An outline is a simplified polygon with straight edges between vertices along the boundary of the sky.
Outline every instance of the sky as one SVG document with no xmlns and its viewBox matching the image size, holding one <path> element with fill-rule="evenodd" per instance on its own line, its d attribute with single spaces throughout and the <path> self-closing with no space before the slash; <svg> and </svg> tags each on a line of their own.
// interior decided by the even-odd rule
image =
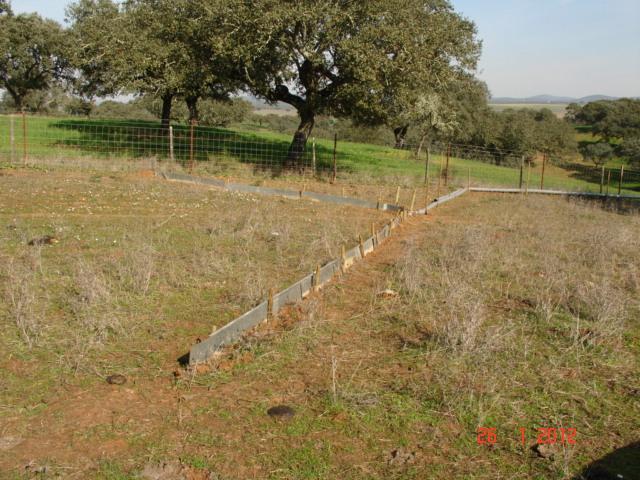
<svg viewBox="0 0 640 480">
<path fill-rule="evenodd" d="M 640 96 L 640 0 L 451 0 L 456 10 L 477 24 L 479 37 L 484 42 L 478 77 L 487 82 L 493 97 L 525 97 L 542 94 L 576 97 L 598 94 L 614 96 Z M 65 9 L 70 0 L 12 0 L 14 12 L 37 12 L 44 16 L 63 22 Z"/>
</svg>

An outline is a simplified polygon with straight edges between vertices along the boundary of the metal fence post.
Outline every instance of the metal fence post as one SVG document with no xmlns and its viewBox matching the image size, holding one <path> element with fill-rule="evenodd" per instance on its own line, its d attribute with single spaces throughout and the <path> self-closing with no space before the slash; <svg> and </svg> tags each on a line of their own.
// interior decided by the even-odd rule
<svg viewBox="0 0 640 480">
<path fill-rule="evenodd" d="M 10 115 L 9 117 L 10 123 L 10 162 L 13 164 L 15 160 L 15 142 L 14 115 Z"/>
<path fill-rule="evenodd" d="M 523 179 L 524 161 L 524 156 L 522 156 L 521 159 L 520 166 L 519 185 L 519 189 L 522 190 L 523 186 Z"/>
<path fill-rule="evenodd" d="M 428 187 L 429 166 L 430 162 L 430 146 L 428 146 L 426 150 L 425 172 L 424 184 Z"/>
<path fill-rule="evenodd" d="M 316 143 L 315 136 L 312 140 L 312 168 L 313 176 L 316 176 Z"/>
<path fill-rule="evenodd" d="M 334 138 L 333 160 L 333 168 L 332 183 L 335 183 L 337 178 L 337 145 L 338 137 L 337 133 L 335 133 Z"/>
<path fill-rule="evenodd" d="M 448 144 L 446 160 L 445 179 L 445 186 L 448 186 L 449 174 L 449 165 L 451 153 L 451 145 L 450 143 Z"/>
<path fill-rule="evenodd" d="M 194 164 L 194 123 L 192 119 L 190 126 L 190 167 L 189 169 L 191 174 L 193 172 Z"/>
<path fill-rule="evenodd" d="M 173 127 L 169 125 L 169 154 L 171 162 L 175 161 L 174 148 L 174 136 Z"/>
<path fill-rule="evenodd" d="M 544 189 L 544 185 L 545 167 L 546 165 L 547 153 L 543 154 L 542 172 L 541 175 L 541 184 L 540 189 L 542 190 Z"/>
<path fill-rule="evenodd" d="M 622 165 L 620 170 L 619 185 L 618 192 L 618 196 L 622 195 L 621 194 L 622 185 L 624 173 L 624 165 Z"/>
<path fill-rule="evenodd" d="M 24 111 L 22 112 L 23 134 L 23 161 L 24 165 L 26 165 L 28 160 L 28 149 L 27 128 L 27 124 L 26 115 Z"/>
</svg>

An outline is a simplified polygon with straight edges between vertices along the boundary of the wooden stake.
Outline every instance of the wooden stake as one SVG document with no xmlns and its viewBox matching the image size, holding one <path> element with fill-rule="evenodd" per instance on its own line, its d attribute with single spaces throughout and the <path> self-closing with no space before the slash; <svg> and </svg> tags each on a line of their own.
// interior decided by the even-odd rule
<svg viewBox="0 0 640 480">
<path fill-rule="evenodd" d="M 622 195 L 621 194 L 622 185 L 624 173 L 624 165 L 621 166 L 619 181 L 618 196 Z"/>
<path fill-rule="evenodd" d="M 409 211 L 412 212 L 414 211 L 414 209 L 416 197 L 417 190 L 415 188 L 413 192 L 410 208 Z"/>
<path fill-rule="evenodd" d="M 529 161 L 528 164 L 527 175 L 527 179 L 526 186 L 525 195 L 528 195 L 529 188 L 531 175 L 531 161 Z"/>
<path fill-rule="evenodd" d="M 342 245 L 341 250 L 341 269 L 343 273 L 346 271 L 346 249 L 344 245 Z"/>
<path fill-rule="evenodd" d="M 314 291 L 319 291 L 320 287 L 320 274 L 321 266 L 318 264 L 316 267 L 314 275 Z"/>
<path fill-rule="evenodd" d="M 274 313 L 274 300 L 275 290 L 274 288 L 270 288 L 268 294 L 268 303 L 267 316 L 267 320 L 271 319 L 275 316 Z"/>
<path fill-rule="evenodd" d="M 377 210 L 381 210 L 383 205 L 382 203 L 382 199 L 381 195 L 379 195 L 377 200 L 377 204 L 376 208 Z"/>
<path fill-rule="evenodd" d="M 468 168 L 468 184 L 467 189 L 470 190 L 471 186 L 471 177 L 470 168 Z"/>
<path fill-rule="evenodd" d="M 606 195 L 608 198 L 609 194 L 610 185 L 611 177 L 611 170 L 608 170 L 607 184 L 606 191 Z"/>
<path fill-rule="evenodd" d="M 547 155 L 543 153 L 542 173 L 541 174 L 541 184 L 540 189 L 543 190 L 544 188 L 544 182 L 545 170 Z"/>
<path fill-rule="evenodd" d="M 361 256 L 361 258 L 365 258 L 364 243 L 361 235 L 358 236 L 359 244 L 359 248 Z"/>
<path fill-rule="evenodd" d="M 398 205 L 400 196 L 401 187 L 399 186 L 398 185 L 396 192 L 394 204 L 397 205 Z"/>
<path fill-rule="evenodd" d="M 372 222 L 371 225 L 371 236 L 376 244 L 376 232 L 375 223 Z"/>
<path fill-rule="evenodd" d="M 604 185 L 605 171 L 605 167 L 603 164 L 601 171 L 600 191 L 601 196 L 603 193 Z"/>
</svg>

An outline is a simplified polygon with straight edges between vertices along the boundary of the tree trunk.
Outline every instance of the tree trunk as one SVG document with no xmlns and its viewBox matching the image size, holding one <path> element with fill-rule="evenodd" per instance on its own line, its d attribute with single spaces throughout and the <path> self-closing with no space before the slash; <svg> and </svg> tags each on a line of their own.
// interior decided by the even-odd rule
<svg viewBox="0 0 640 480">
<path fill-rule="evenodd" d="M 408 131 L 409 125 L 404 125 L 394 129 L 395 141 L 395 148 L 400 149 L 404 148 L 406 143 L 406 136 Z"/>
<path fill-rule="evenodd" d="M 307 141 L 313 129 L 315 120 L 313 113 L 308 112 L 300 113 L 301 121 L 290 146 L 288 152 L 284 167 L 290 169 L 300 166 L 301 161 L 303 158 Z"/>
<path fill-rule="evenodd" d="M 172 94 L 167 94 L 162 97 L 162 111 L 161 116 L 162 128 L 168 130 L 170 124 L 171 118 L 172 103 L 174 95 Z"/>
<path fill-rule="evenodd" d="M 197 125 L 199 121 L 199 114 L 197 105 L 198 101 L 198 96 L 191 96 L 186 98 L 186 103 L 188 108 L 189 114 L 189 124 Z"/>
</svg>

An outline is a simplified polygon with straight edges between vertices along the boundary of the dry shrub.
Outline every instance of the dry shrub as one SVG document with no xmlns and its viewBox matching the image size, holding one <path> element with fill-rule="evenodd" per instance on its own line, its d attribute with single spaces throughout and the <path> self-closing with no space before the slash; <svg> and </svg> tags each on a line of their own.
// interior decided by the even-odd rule
<svg viewBox="0 0 640 480">
<path fill-rule="evenodd" d="M 472 353 L 483 347 L 484 342 L 482 337 L 483 329 L 486 319 L 486 305 L 482 294 L 473 287 L 460 278 L 451 279 L 447 282 L 446 291 L 448 292 L 447 299 L 442 308 L 442 317 L 435 327 L 438 336 L 448 348 L 465 353 Z"/>
<path fill-rule="evenodd" d="M 571 297 L 567 305 L 576 323 L 574 333 L 574 340 L 576 345 L 583 344 L 593 345 L 609 340 L 613 341 L 620 340 L 624 332 L 629 312 L 625 297 L 618 289 L 610 283 L 608 279 L 604 279 L 599 284 L 589 281 L 580 284 Z"/>
<path fill-rule="evenodd" d="M 486 244 L 488 240 L 486 234 L 479 230 L 470 230 L 455 227 L 455 233 L 435 249 L 427 251 L 418 251 L 413 244 L 409 245 L 408 252 L 398 264 L 396 268 L 396 277 L 404 294 L 408 296 L 417 314 L 418 321 L 427 323 L 421 328 L 432 332 L 446 348 L 463 353 L 471 353 L 486 347 L 487 338 L 484 334 L 487 314 L 486 295 L 481 291 L 482 280 L 481 273 L 487 258 Z"/>
<path fill-rule="evenodd" d="M 6 267 L 3 293 L 9 314 L 19 331 L 22 339 L 30 349 L 37 344 L 43 328 L 37 293 L 39 288 L 38 276 L 41 272 L 41 266 L 40 249 L 38 248 L 21 256 L 17 256 L 7 260 Z"/>
<path fill-rule="evenodd" d="M 71 309 L 82 334 L 83 342 L 89 345 L 101 345 L 107 340 L 110 334 L 120 329 L 121 325 L 113 299 L 112 289 L 104 273 L 96 266 L 90 264 L 83 260 L 79 260 L 75 266 L 73 279 L 75 295 L 70 300 Z"/>
<path fill-rule="evenodd" d="M 133 238 L 126 242 L 124 246 L 125 250 L 124 258 L 116 263 L 116 267 L 118 278 L 122 288 L 138 295 L 146 295 L 150 288 L 152 279 L 156 272 L 156 259 L 157 253 L 155 248 L 141 238 Z"/>
</svg>

